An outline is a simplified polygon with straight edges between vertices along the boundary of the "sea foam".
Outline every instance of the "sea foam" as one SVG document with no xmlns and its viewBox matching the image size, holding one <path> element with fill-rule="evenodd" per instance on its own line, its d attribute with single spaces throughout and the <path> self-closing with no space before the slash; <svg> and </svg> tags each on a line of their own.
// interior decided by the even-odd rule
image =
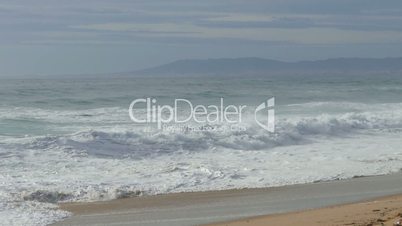
<svg viewBox="0 0 402 226">
<path fill-rule="evenodd" d="M 4 136 L 0 145 L 0 151 L 3 161 L 1 167 L 2 171 L 0 189 L 0 214 L 6 225 L 45 225 L 68 216 L 68 213 L 56 209 L 55 203 L 69 201 L 94 201 L 163 193 L 251 187 L 267 187 L 327 180 L 350 178 L 356 176 L 385 174 L 398 171 L 402 168 L 402 152 L 398 152 L 402 125 L 402 111 L 393 110 L 329 115 L 325 114 L 312 117 L 300 117 L 278 118 L 276 133 L 268 133 L 257 125 L 246 122 L 247 129 L 243 131 L 235 131 L 227 130 L 173 133 L 156 130 L 144 132 L 126 126 L 92 129 L 87 129 L 77 132 L 54 135 L 40 135 L 15 138 Z M 217 125 L 223 127 L 229 125 Z"/>
</svg>

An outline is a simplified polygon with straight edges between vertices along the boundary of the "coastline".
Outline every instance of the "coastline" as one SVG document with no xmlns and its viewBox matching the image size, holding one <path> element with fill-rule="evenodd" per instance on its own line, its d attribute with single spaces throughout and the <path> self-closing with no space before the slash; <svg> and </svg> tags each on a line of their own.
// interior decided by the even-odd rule
<svg viewBox="0 0 402 226">
<path fill-rule="evenodd" d="M 227 222 L 209 224 L 203 226 L 240 226 L 244 225 L 253 226 L 268 226 L 287 225 L 310 226 L 323 226 L 346 225 L 368 225 L 373 226 L 377 225 L 384 226 L 395 226 L 396 221 L 402 223 L 402 194 L 397 195 L 382 197 L 350 204 L 338 205 L 315 209 L 294 212 L 253 217 Z"/>
<path fill-rule="evenodd" d="M 261 219 L 261 217 L 254 218 L 254 216 L 279 215 L 307 213 L 311 211 L 319 211 L 329 206 L 335 206 L 372 200 L 379 200 L 379 197 L 383 197 L 402 194 L 402 173 L 388 175 L 356 178 L 353 179 L 286 186 L 280 187 L 198 192 L 180 193 L 113 200 L 109 201 L 88 203 L 66 203 L 60 204 L 60 208 L 73 213 L 73 216 L 55 224 L 52 226 L 79 225 L 173 225 L 178 226 L 183 225 L 201 225 L 205 224 L 218 225 L 212 223 L 230 221 L 234 225 L 238 222 L 245 222 L 239 219 Z"/>
</svg>

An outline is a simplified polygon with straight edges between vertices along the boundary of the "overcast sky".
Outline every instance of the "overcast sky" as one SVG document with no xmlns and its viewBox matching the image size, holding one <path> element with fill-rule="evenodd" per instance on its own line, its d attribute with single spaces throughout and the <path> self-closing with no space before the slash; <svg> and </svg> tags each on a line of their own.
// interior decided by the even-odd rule
<svg viewBox="0 0 402 226">
<path fill-rule="evenodd" d="M 0 76 L 40 74 L 70 74 L 130 71 L 173 61 L 179 59 L 235 57 L 247 57 L 252 56 L 291 61 L 299 60 L 322 59 L 336 57 L 389 57 L 402 56 L 402 0 L 394 0 L 234 0 L 52 0 L 0 0 Z"/>
</svg>

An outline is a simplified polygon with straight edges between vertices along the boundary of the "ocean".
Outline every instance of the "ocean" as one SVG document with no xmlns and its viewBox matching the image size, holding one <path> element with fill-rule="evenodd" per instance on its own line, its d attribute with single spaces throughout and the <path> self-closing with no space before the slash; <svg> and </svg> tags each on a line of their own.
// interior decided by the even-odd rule
<svg viewBox="0 0 402 226">
<path fill-rule="evenodd" d="M 57 209 L 57 203 L 73 201 L 84 202 L 177 192 L 214 190 L 257 187 L 270 187 L 393 173 L 402 170 L 402 76 L 382 75 L 364 76 L 326 76 L 226 77 L 155 78 L 79 78 L 39 79 L 1 79 L 0 85 L 0 225 L 46 225 L 65 218 L 69 213 Z M 222 98 L 229 105 L 247 105 L 241 125 L 234 130 L 231 123 L 219 122 L 212 125 L 191 122 L 187 125 L 203 128 L 215 128 L 211 130 L 192 130 L 185 126 L 183 130 L 161 130 L 153 123 L 144 124 L 132 122 L 129 115 L 130 102 L 139 98 L 153 98 L 160 104 L 171 105 L 176 98 L 186 99 L 195 104 L 218 105 Z M 253 109 L 271 97 L 275 97 L 275 131 L 271 132 L 256 124 Z M 134 108 L 135 114 L 144 114 L 144 109 Z"/>
</svg>

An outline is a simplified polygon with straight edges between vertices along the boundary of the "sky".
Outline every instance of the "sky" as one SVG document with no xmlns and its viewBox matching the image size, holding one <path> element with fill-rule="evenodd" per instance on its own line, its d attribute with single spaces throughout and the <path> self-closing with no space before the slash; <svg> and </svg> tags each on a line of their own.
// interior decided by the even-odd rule
<svg viewBox="0 0 402 226">
<path fill-rule="evenodd" d="M 257 57 L 288 61 L 311 60 L 341 57 L 402 57 L 402 0 L 396 0 L 207 0 L 38 0 L 0 0 L 0 76 L 86 74 L 123 72 L 141 69 L 181 59 Z"/>
</svg>

